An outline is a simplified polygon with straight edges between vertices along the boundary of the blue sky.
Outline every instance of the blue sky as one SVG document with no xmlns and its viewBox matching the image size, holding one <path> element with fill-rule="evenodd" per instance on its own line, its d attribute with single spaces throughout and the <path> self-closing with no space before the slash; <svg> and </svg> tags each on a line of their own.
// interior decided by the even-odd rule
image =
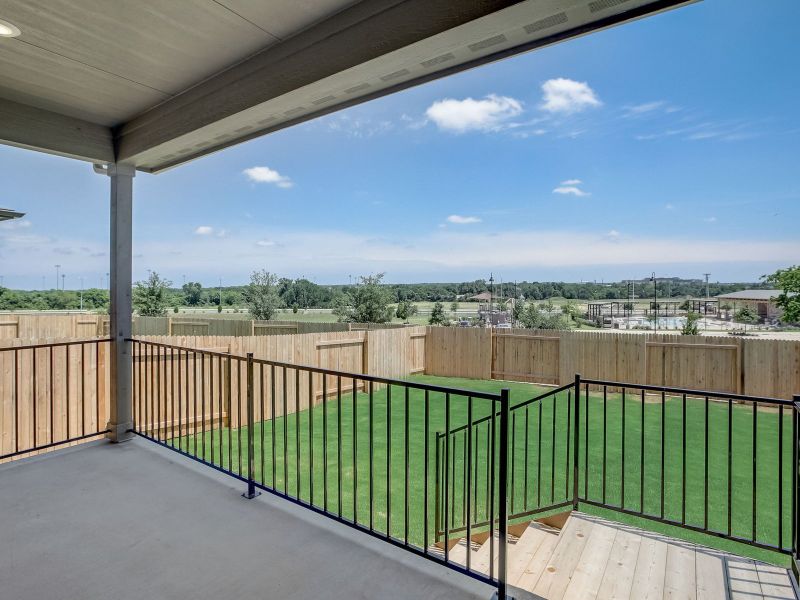
<svg viewBox="0 0 800 600">
<path fill-rule="evenodd" d="M 158 175 L 136 175 L 134 278 L 143 278 L 150 268 L 181 284 L 183 276 L 210 285 L 244 283 L 252 270 L 265 268 L 287 277 L 307 276 L 321 283 L 347 282 L 348 276 L 384 271 L 388 281 L 457 281 L 488 277 L 490 270 L 508 280 L 609 280 L 658 275 L 696 277 L 710 271 L 713 281 L 754 280 L 780 266 L 800 263 L 800 116 L 798 112 L 800 37 L 795 33 L 800 7 L 794 0 L 710 0 L 454 76 L 255 140 Z M 0 226 L 0 272 L 7 286 L 29 288 L 54 285 L 56 262 L 67 275 L 67 287 L 100 285 L 108 268 L 108 181 L 80 162 L 0 145 L 1 204 L 29 213 L 25 220 Z"/>
</svg>

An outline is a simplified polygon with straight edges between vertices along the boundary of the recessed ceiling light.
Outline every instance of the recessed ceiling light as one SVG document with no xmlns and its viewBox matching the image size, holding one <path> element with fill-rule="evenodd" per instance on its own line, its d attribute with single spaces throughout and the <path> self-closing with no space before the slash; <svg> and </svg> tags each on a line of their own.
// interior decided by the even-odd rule
<svg viewBox="0 0 800 600">
<path fill-rule="evenodd" d="M 16 37 L 21 34 L 20 30 L 16 26 L 9 22 L 0 19 L 0 37 Z"/>
</svg>

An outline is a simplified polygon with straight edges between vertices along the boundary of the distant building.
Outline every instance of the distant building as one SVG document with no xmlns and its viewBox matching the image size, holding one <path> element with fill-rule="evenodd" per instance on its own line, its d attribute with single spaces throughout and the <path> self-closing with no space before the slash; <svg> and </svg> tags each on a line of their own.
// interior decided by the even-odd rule
<svg viewBox="0 0 800 600">
<path fill-rule="evenodd" d="M 489 302 L 492 300 L 492 296 L 489 291 L 485 291 L 470 297 L 469 296 L 469 301 L 476 302 Z M 497 297 L 495 296 L 494 300 L 497 300 Z"/>
<path fill-rule="evenodd" d="M 775 302 L 775 298 L 782 293 L 781 290 L 767 289 L 750 289 L 720 295 L 716 297 L 719 301 L 719 305 L 728 304 L 732 306 L 735 311 L 745 306 L 749 306 L 757 314 L 760 319 L 765 320 L 779 319 L 782 314 L 782 310 Z"/>
</svg>

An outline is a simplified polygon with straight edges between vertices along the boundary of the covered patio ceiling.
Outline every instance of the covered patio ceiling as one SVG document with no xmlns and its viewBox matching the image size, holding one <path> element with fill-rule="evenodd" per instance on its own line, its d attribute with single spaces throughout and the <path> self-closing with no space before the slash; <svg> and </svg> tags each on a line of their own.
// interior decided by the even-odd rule
<svg viewBox="0 0 800 600">
<path fill-rule="evenodd" d="M 99 163 L 124 163 L 142 171 L 157 172 L 229 146 L 331 112 L 486 63 L 689 3 L 685 0 L 241 0 L 150 0 L 106 2 L 100 11 L 96 0 L 0 0 L 0 22 L 10 23 L 0 41 L 0 142 Z"/>
</svg>

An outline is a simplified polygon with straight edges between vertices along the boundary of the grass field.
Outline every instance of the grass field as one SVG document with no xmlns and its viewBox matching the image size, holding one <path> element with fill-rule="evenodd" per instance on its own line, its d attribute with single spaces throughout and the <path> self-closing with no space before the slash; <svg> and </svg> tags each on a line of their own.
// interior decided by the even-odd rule
<svg viewBox="0 0 800 600">
<path fill-rule="evenodd" d="M 372 528 L 421 546 L 425 540 L 425 393 L 411 389 L 406 404 L 405 387 L 375 390 L 370 414 L 369 393 L 346 393 L 310 410 L 254 425 L 256 480 Z M 626 508 L 657 514 L 661 513 L 661 416 L 664 412 L 664 517 L 681 521 L 685 497 L 685 522 L 702 526 L 705 518 L 705 401 L 686 399 L 686 453 L 684 462 L 682 420 L 684 401 L 680 398 L 648 398 L 625 397 L 625 450 L 623 471 L 621 395 L 592 393 L 587 404 L 582 402 L 580 471 L 579 490 L 589 499 L 606 502 L 618 505 L 624 494 Z M 567 392 L 512 412 L 513 449 L 510 455 L 513 489 L 512 514 L 518 514 L 571 497 L 571 441 L 568 437 Z M 756 538 L 763 543 L 778 544 L 778 487 L 779 415 L 776 409 L 762 409 L 757 414 L 757 457 Z M 732 405 L 732 534 L 750 538 L 753 528 L 753 409 L 746 406 Z M 725 532 L 728 526 L 728 404 L 709 402 L 708 527 Z M 247 472 L 247 427 L 241 427 L 181 438 L 182 449 L 236 472 Z M 782 555 L 699 533 L 583 504 L 581 510 L 704 544 L 774 562 L 783 562 Z M 436 432 L 445 430 L 445 399 L 441 393 L 428 394 L 428 541 L 433 542 L 436 480 Z M 488 425 L 475 428 L 472 443 L 474 471 L 469 475 L 476 519 L 485 518 L 488 501 Z M 452 436 L 449 462 L 450 525 L 464 525 L 463 509 L 467 477 L 464 467 L 466 436 Z M 409 380 L 497 393 L 503 386 L 511 389 L 512 407 L 549 389 L 522 383 L 416 376 Z M 791 415 L 787 410 L 783 425 L 783 544 L 787 546 L 791 530 Z M 450 395 L 450 429 L 467 424 L 467 397 Z M 473 420 L 490 414 L 490 401 L 473 399 Z M 644 412 L 644 456 L 642 460 L 642 416 Z M 585 440 L 588 408 L 588 446 Z M 404 511 L 408 495 L 408 519 Z M 370 427 L 374 433 L 370 450 Z"/>
</svg>

